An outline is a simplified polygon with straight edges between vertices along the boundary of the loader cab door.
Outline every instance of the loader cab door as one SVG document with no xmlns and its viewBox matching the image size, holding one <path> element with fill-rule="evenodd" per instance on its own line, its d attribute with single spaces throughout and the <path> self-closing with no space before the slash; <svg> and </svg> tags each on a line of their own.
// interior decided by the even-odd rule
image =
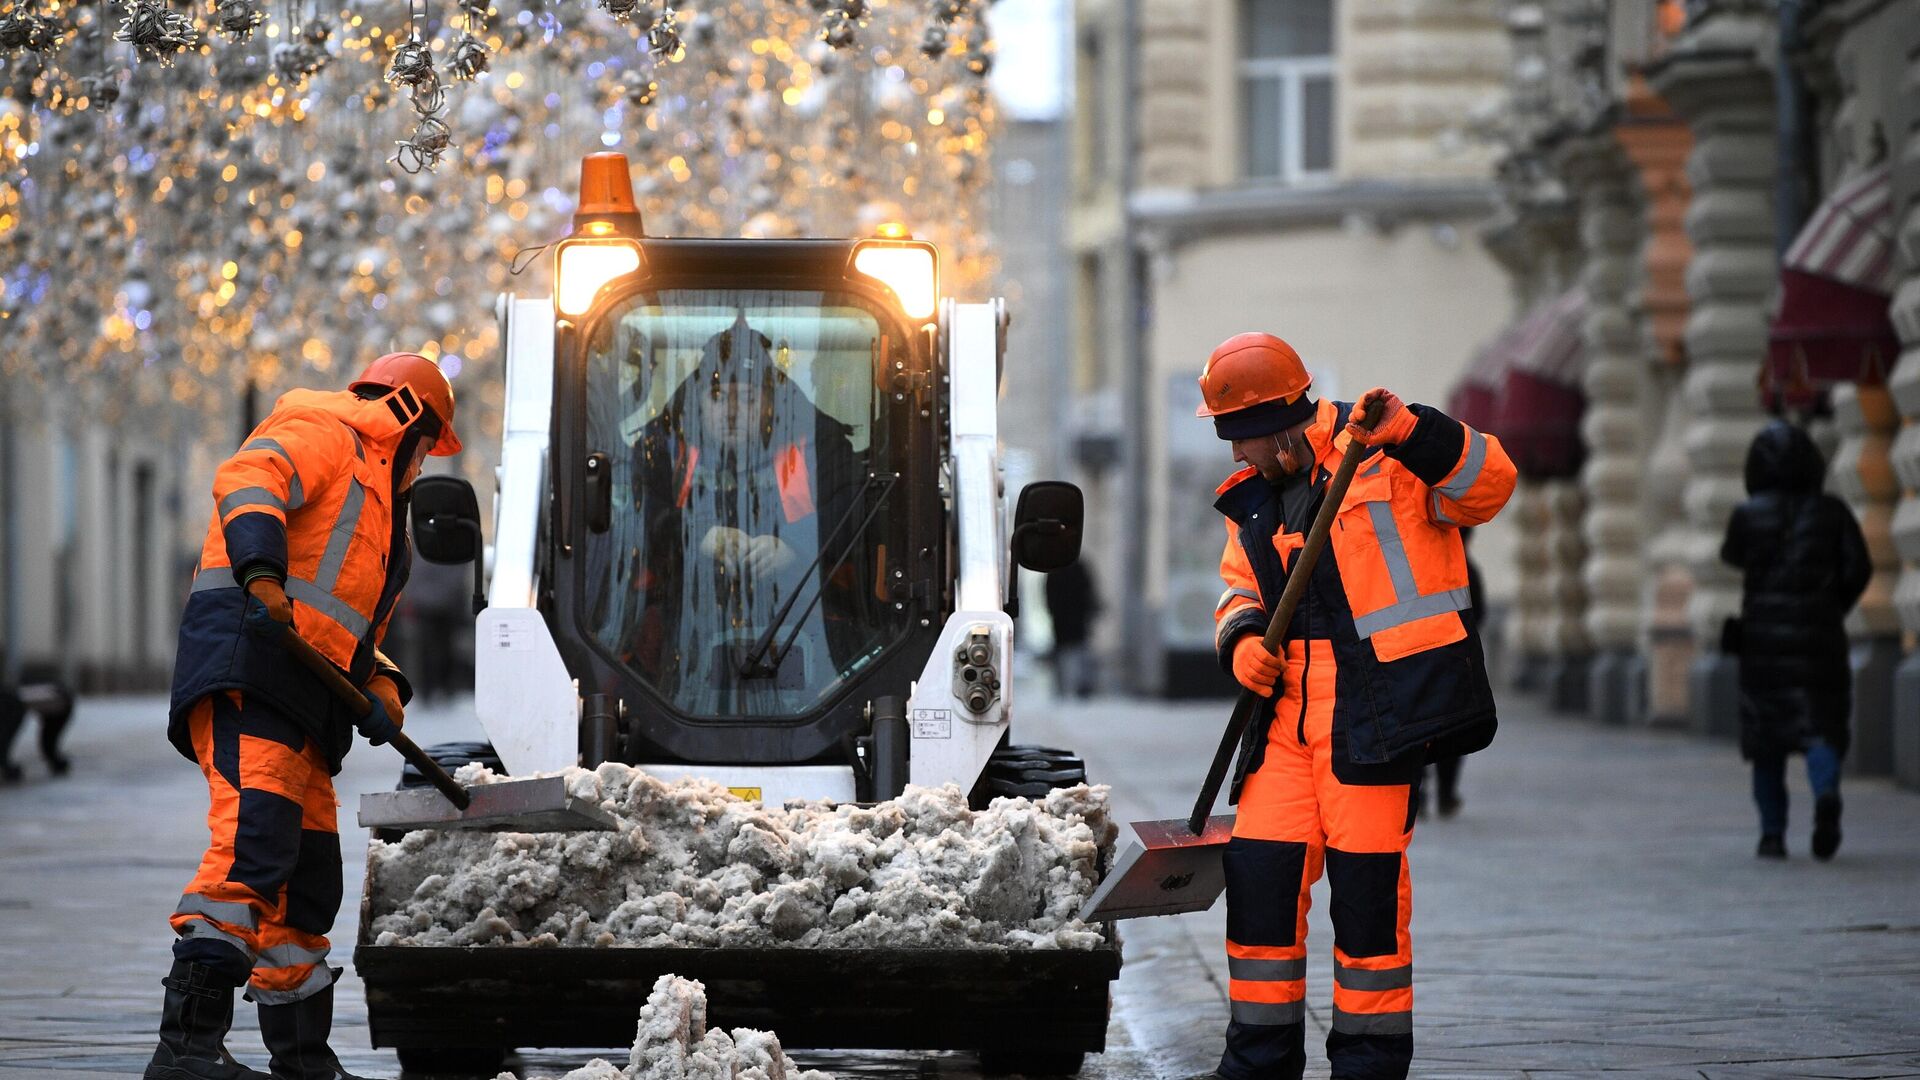
<svg viewBox="0 0 1920 1080">
<path fill-rule="evenodd" d="M 631 760 L 790 763 L 841 759 L 840 736 L 865 730 L 860 712 L 875 680 L 898 680 L 901 695 L 932 645 L 914 649 L 926 614 L 911 585 L 936 577 L 941 520 L 933 476 L 932 425 L 915 399 L 893 393 L 894 375 L 905 365 L 925 367 L 921 341 L 876 299 L 848 289 L 689 287 L 637 289 L 608 301 L 579 326 L 572 387 L 556 405 L 572 444 L 556 472 L 563 545 L 557 562 L 554 628 L 583 692 L 608 692 L 625 702 L 630 717 L 624 756 Z"/>
</svg>

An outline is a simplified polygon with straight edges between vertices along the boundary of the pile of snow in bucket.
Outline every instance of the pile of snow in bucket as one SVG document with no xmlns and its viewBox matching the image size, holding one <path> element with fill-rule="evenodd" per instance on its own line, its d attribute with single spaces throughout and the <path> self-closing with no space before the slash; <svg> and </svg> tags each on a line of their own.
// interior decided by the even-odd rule
<svg viewBox="0 0 1920 1080">
<path fill-rule="evenodd" d="M 1102 943 L 1101 932 L 1074 917 L 1096 884 L 1098 860 L 1117 834 L 1109 815 L 1106 786 L 1075 786 L 1038 799 L 998 799 L 985 811 L 972 811 L 958 787 L 908 788 L 900 798 L 868 808 L 817 802 L 770 808 L 740 799 L 710 780 L 667 782 L 615 762 L 594 770 L 572 769 L 564 773 L 575 796 L 597 801 L 620 822 L 611 832 L 529 833 L 421 830 L 390 844 L 374 841 L 370 855 L 371 935 L 375 945 L 717 947 L 721 946 L 1090 948 Z M 457 776 L 466 785 L 499 781 L 481 765 L 468 765 Z"/>
<path fill-rule="evenodd" d="M 639 1015 L 636 1036 L 626 1067 L 621 1068 L 604 1059 L 594 1059 L 559 1080 L 833 1080 L 830 1074 L 815 1070 L 800 1071 L 783 1052 L 776 1034 L 738 1027 L 730 1032 L 707 1029 L 707 1001 L 702 983 L 672 975 L 660 976 Z M 511 1072 L 501 1072 L 494 1080 L 517 1080 Z"/>
</svg>

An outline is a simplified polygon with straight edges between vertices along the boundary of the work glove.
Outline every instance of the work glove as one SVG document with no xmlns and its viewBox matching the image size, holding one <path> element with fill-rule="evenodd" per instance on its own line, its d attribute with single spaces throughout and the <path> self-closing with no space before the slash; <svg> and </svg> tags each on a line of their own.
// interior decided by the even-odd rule
<svg viewBox="0 0 1920 1080">
<path fill-rule="evenodd" d="M 376 675 L 365 685 L 366 694 L 373 707 L 366 715 L 357 719 L 355 726 L 371 745 L 378 746 L 387 743 L 400 733 L 404 714 L 397 687 L 391 679 L 382 675 Z"/>
<path fill-rule="evenodd" d="M 1275 654 L 1267 650 L 1260 635 L 1248 633 L 1235 643 L 1232 659 L 1232 668 L 1235 679 L 1245 688 L 1264 697 L 1272 697 L 1284 669 L 1284 662 Z"/>
<path fill-rule="evenodd" d="M 269 576 L 254 578 L 245 588 L 250 599 L 244 615 L 244 624 L 247 631 L 255 636 L 276 641 L 292 623 L 291 606 L 281 582 Z"/>
<path fill-rule="evenodd" d="M 707 557 L 722 563 L 731 563 L 742 556 L 751 538 L 741 530 L 723 525 L 713 525 L 706 531 L 698 545 L 698 550 Z"/>
<path fill-rule="evenodd" d="M 1351 438 L 1367 447 L 1386 446 L 1397 446 L 1410 437 L 1417 423 L 1417 418 L 1398 396 L 1380 386 L 1367 391 L 1353 406 L 1346 429 Z M 1382 402 L 1381 416 L 1370 431 L 1362 425 L 1369 405 L 1377 399 Z"/>
<path fill-rule="evenodd" d="M 753 537 L 748 541 L 740 562 L 748 572 L 756 576 L 770 576 L 780 573 L 797 561 L 798 556 L 792 547 L 773 535 Z"/>
</svg>

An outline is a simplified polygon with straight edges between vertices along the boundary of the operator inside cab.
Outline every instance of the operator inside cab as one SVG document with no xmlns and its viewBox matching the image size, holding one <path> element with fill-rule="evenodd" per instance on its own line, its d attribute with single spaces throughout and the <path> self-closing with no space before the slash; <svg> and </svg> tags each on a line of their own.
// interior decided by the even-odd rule
<svg viewBox="0 0 1920 1080">
<path fill-rule="evenodd" d="M 844 367 L 819 346 L 800 358 L 740 313 L 724 329 L 700 340 L 698 357 L 677 381 L 671 342 L 648 337 L 635 350 L 641 363 L 624 394 L 648 417 L 621 438 L 627 482 L 615 531 L 623 530 L 624 586 L 595 617 L 602 626 L 615 625 L 621 658 L 683 712 L 696 716 L 798 715 L 869 652 L 855 627 L 865 598 L 857 582 L 875 580 L 873 542 L 862 529 L 871 435 L 820 407 L 815 397 L 843 392 Z M 862 348 L 860 383 L 870 386 L 868 348 Z M 649 386 L 648 371 L 672 387 Z"/>
</svg>

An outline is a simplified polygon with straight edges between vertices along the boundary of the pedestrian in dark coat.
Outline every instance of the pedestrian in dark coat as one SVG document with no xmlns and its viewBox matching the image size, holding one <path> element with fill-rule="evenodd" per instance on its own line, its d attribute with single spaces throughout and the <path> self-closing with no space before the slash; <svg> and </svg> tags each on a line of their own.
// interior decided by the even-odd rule
<svg viewBox="0 0 1920 1080">
<path fill-rule="evenodd" d="M 1845 617 L 1866 587 L 1873 569 L 1860 528 L 1845 503 L 1821 491 L 1825 461 L 1804 430 L 1776 419 L 1754 437 L 1744 473 L 1749 498 L 1734 510 L 1721 552 L 1722 560 L 1743 570 L 1741 616 L 1727 637 L 1740 662 L 1741 753 L 1754 766 L 1754 794 L 1761 820 L 1760 856 L 1783 858 L 1787 809 L 1784 768 L 1787 755 L 1803 752 L 1816 801 L 1813 853 L 1829 859 L 1839 844 L 1838 766 L 1848 747 L 1851 692 Z"/>
<path fill-rule="evenodd" d="M 1102 604 L 1090 570 L 1084 561 L 1077 561 L 1045 576 L 1044 595 L 1055 638 L 1052 657 L 1055 670 L 1057 691 L 1060 696 L 1089 697 L 1093 691 L 1094 679 L 1090 641 L 1092 622 L 1101 610 Z"/>
</svg>

